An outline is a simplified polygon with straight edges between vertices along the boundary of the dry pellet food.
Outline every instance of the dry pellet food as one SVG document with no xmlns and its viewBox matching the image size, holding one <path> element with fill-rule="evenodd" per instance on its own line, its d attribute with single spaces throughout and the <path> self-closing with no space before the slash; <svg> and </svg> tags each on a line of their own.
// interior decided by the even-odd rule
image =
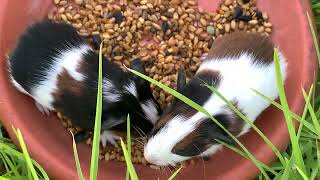
<svg viewBox="0 0 320 180">
<path fill-rule="evenodd" d="M 105 40 L 103 51 L 104 55 L 114 62 L 122 67 L 129 65 L 131 60 L 140 57 L 145 63 L 147 75 L 160 82 L 172 88 L 176 88 L 176 84 L 177 72 L 182 64 L 186 70 L 187 79 L 191 78 L 197 70 L 201 62 L 202 55 L 208 52 L 212 44 L 216 38 L 235 31 L 257 32 L 269 36 L 272 31 L 272 25 L 268 20 L 268 13 L 259 11 L 256 6 L 256 0 L 224 0 L 215 12 L 203 12 L 198 9 L 197 1 L 193 0 L 133 0 L 129 1 L 125 0 L 54 0 L 54 9 L 48 14 L 48 18 L 55 21 L 62 21 L 71 24 L 76 28 L 80 35 L 87 37 L 92 42 L 93 48 L 98 49 L 101 39 Z M 101 151 L 101 157 L 108 161 L 113 160 L 124 161 L 121 149 L 118 147 L 109 146 Z M 133 139 L 133 155 L 132 162 L 137 163 L 147 164 L 143 157 L 143 139 L 136 138 L 136 143 Z M 163 108 L 170 104 L 173 97 L 159 88 L 151 85 L 153 94 Z M 65 119 L 59 112 L 57 116 L 61 119 L 64 126 L 74 133 L 80 130 L 73 127 L 70 120 Z M 90 133 L 86 143 L 90 145 L 92 141 Z"/>
</svg>

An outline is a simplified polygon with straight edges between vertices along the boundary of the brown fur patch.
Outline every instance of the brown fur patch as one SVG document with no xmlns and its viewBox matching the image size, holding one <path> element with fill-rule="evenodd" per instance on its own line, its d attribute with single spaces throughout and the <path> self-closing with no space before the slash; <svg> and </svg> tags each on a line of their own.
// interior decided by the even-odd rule
<svg viewBox="0 0 320 180">
<path fill-rule="evenodd" d="M 89 70 L 89 69 L 92 64 L 90 64 L 87 62 L 88 61 L 84 59 L 80 61 L 76 69 L 76 71 L 82 74 L 88 74 Z M 97 72 L 98 75 L 98 68 L 96 72 Z"/>
<path fill-rule="evenodd" d="M 269 37 L 262 35 L 258 33 L 248 33 L 240 31 L 241 32 L 235 32 L 216 39 L 213 44 L 205 60 L 208 60 L 216 58 L 237 57 L 241 54 L 245 52 L 252 54 L 256 57 L 257 63 L 268 64 L 273 62 L 273 56 L 274 46 Z"/>
<path fill-rule="evenodd" d="M 181 115 L 186 117 L 190 117 L 196 113 L 197 113 L 197 111 L 191 107 L 180 101 L 175 103 L 177 103 L 174 107 L 176 108 L 170 108 L 170 111 L 165 112 L 165 114 L 158 120 L 154 126 L 155 129 L 160 129 L 164 126 L 173 118 L 177 115 Z"/>
<path fill-rule="evenodd" d="M 216 87 L 218 87 L 220 83 L 222 78 L 220 72 L 215 70 L 205 69 L 202 70 L 198 72 L 197 71 L 196 78 L 201 78 L 199 79 L 207 81 L 210 80 L 210 82 L 205 82 L 200 85 L 205 85 L 205 83 L 208 83 L 208 85 L 212 85 Z"/>
<path fill-rule="evenodd" d="M 192 144 L 192 142 L 196 141 L 198 136 L 199 136 L 200 133 L 198 128 L 197 128 L 185 137 L 173 147 L 172 151 L 174 152 L 175 150 L 184 149 L 191 144 Z"/>
<path fill-rule="evenodd" d="M 53 93 L 54 98 L 61 101 L 63 96 L 63 93 L 66 92 L 70 92 L 70 93 L 75 95 L 80 96 L 83 94 L 83 90 L 84 86 L 83 82 L 80 82 L 76 80 L 70 75 L 66 69 L 63 69 L 62 73 L 59 74 L 57 78 L 57 85 L 58 89 L 57 91 Z"/>
</svg>

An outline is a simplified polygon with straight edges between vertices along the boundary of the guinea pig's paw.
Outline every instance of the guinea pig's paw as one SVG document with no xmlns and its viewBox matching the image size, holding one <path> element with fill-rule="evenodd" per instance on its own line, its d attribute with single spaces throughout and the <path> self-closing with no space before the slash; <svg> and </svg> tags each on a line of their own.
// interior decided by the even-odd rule
<svg viewBox="0 0 320 180">
<path fill-rule="evenodd" d="M 36 101 L 35 100 L 35 104 L 38 110 L 43 114 L 49 116 L 50 114 L 50 110 L 47 108 L 43 106 L 39 103 Z"/>
<path fill-rule="evenodd" d="M 200 58 L 201 61 L 205 60 L 208 54 L 209 53 L 206 53 L 202 54 L 202 56 Z"/>
<path fill-rule="evenodd" d="M 116 140 L 117 141 L 118 139 L 119 141 L 121 137 L 117 135 L 112 131 L 108 130 L 105 130 L 101 135 L 100 140 L 102 144 L 103 147 L 105 147 L 107 143 L 108 142 L 115 146 L 117 146 Z"/>
</svg>

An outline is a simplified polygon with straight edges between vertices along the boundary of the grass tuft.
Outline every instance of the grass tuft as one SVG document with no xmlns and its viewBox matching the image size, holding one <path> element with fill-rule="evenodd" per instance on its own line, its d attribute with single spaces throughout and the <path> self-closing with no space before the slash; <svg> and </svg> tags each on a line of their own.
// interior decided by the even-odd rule
<svg viewBox="0 0 320 180">
<path fill-rule="evenodd" d="M 17 129 L 17 130 L 13 127 L 12 127 L 14 132 L 16 135 L 21 147 L 23 154 L 24 154 L 28 169 L 31 173 L 31 175 L 30 174 L 29 172 L 28 175 L 29 179 L 39 180 L 39 178 L 35 169 L 33 165 L 32 161 L 28 152 L 24 141 L 21 133 L 20 129 Z M 31 176 L 32 175 L 32 178 Z"/>
</svg>

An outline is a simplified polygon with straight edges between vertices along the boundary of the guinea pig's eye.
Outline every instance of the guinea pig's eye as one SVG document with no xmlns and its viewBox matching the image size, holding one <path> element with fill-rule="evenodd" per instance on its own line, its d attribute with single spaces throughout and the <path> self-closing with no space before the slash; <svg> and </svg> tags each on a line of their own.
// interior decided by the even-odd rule
<svg viewBox="0 0 320 180">
<path fill-rule="evenodd" d="M 186 138 L 178 143 L 172 150 L 173 153 L 181 156 L 185 156 L 187 157 L 194 156 L 198 156 L 210 147 L 211 143 L 207 137 L 199 137 L 197 138 L 188 140 L 188 138 Z"/>
<path fill-rule="evenodd" d="M 233 143 L 233 140 L 229 137 L 227 133 L 222 130 L 218 125 L 209 118 L 204 120 L 203 120 L 196 129 L 185 137 L 179 142 L 176 144 L 172 150 L 172 152 L 178 155 L 183 156 L 197 156 L 203 153 L 204 152 L 213 145 L 219 143 L 215 140 L 220 140 L 229 144 Z M 214 117 L 223 125 L 227 128 L 228 124 L 225 120 L 229 118 L 225 115 L 218 115 Z M 224 121 L 226 122 L 221 122 Z"/>
</svg>

